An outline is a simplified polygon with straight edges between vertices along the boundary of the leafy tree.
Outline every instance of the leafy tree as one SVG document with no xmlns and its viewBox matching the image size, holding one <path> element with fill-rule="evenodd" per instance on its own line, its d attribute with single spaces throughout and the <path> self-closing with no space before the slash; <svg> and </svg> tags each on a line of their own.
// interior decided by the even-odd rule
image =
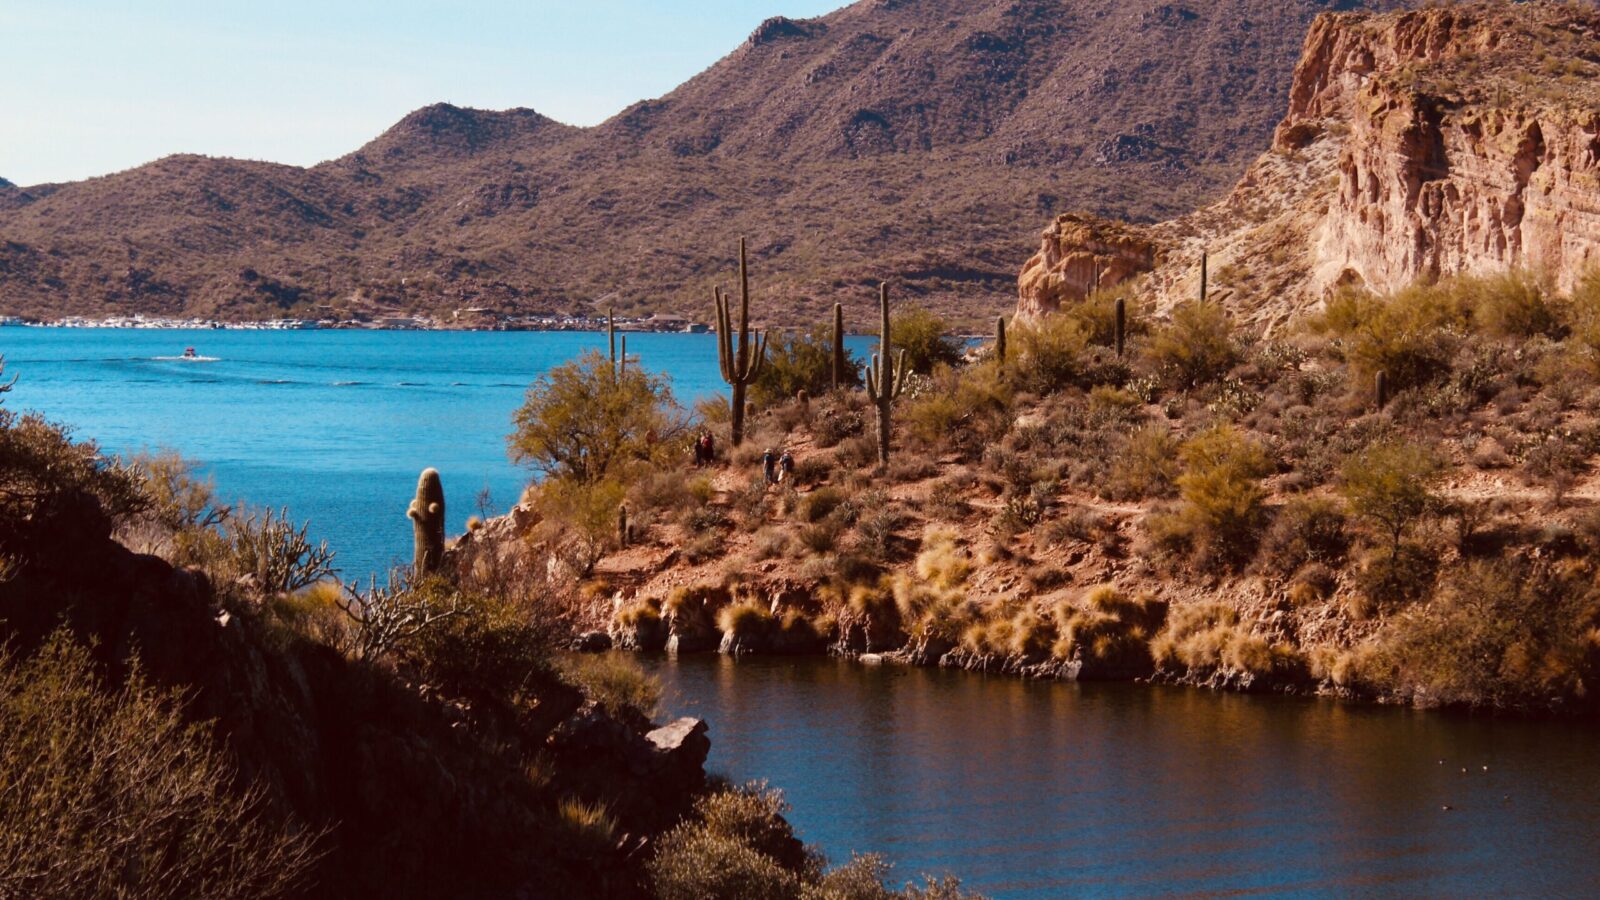
<svg viewBox="0 0 1600 900">
<path fill-rule="evenodd" d="M 907 364 L 914 373 L 929 374 L 940 364 L 955 365 L 960 363 L 963 357 L 963 347 L 960 341 L 947 335 L 950 327 L 944 319 L 926 310 L 914 308 L 894 316 L 891 326 L 894 352 L 904 350 Z"/>
<path fill-rule="evenodd" d="M 1271 470 L 1265 451 L 1233 427 L 1224 423 L 1185 441 L 1179 452 L 1185 471 L 1176 480 L 1183 502 L 1176 514 L 1154 514 L 1148 522 L 1157 543 L 1192 551 L 1203 551 L 1205 556 L 1219 563 L 1235 565 L 1246 559 L 1252 550 L 1263 519 L 1264 492 L 1259 480 Z"/>
<path fill-rule="evenodd" d="M 1239 355 L 1231 334 L 1231 323 L 1219 303 L 1188 302 L 1177 307 L 1173 312 L 1171 321 L 1154 335 L 1148 350 L 1149 357 L 1180 388 L 1192 388 L 1218 379 L 1237 363 Z"/>
<path fill-rule="evenodd" d="M 1341 473 L 1340 490 L 1355 513 L 1381 530 L 1391 541 L 1390 561 L 1398 561 L 1405 532 L 1437 503 L 1437 498 L 1433 489 L 1442 473 L 1442 463 L 1430 448 L 1403 440 L 1387 439 L 1375 443 L 1346 460 Z"/>
<path fill-rule="evenodd" d="M 688 431 L 688 421 L 676 404 L 666 379 L 631 366 L 619 374 L 605 355 L 593 350 L 542 375 L 529 390 L 524 404 L 513 416 L 515 429 L 509 440 L 512 457 L 551 477 L 591 484 L 615 475 L 629 462 L 652 458 Z"/>
<path fill-rule="evenodd" d="M 786 335 L 769 340 L 765 365 L 750 388 L 752 402 L 763 408 L 793 398 L 802 389 L 815 396 L 832 389 L 832 335 L 829 326 L 818 326 L 808 332 Z M 862 364 L 847 351 L 845 355 L 846 382 L 850 386 L 862 385 Z"/>
</svg>

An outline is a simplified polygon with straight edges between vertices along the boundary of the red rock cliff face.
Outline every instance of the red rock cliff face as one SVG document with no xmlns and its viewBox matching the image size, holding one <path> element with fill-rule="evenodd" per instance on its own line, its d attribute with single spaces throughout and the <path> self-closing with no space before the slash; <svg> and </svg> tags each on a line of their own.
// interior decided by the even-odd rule
<svg viewBox="0 0 1600 900">
<path fill-rule="evenodd" d="M 1525 269 L 1546 273 L 1565 289 L 1600 261 L 1600 14 L 1589 6 L 1535 2 L 1522 4 L 1483 3 L 1386 15 L 1332 14 L 1319 17 L 1310 30 L 1290 90 L 1288 110 L 1272 145 L 1227 198 L 1181 219 L 1142 228 L 1122 228 L 1126 238 L 1151 244 L 1156 267 L 1139 282 L 1137 291 L 1157 313 L 1194 294 L 1192 271 L 1202 249 L 1211 253 L 1217 292 L 1239 320 L 1273 327 L 1315 307 L 1334 284 L 1353 281 L 1386 292 L 1423 278 Z M 1096 230 L 1064 229 L 1057 223 L 1019 278 L 1019 315 L 1040 314 L 1082 295 L 1086 284 L 1074 274 Z"/>
<path fill-rule="evenodd" d="M 1281 131 L 1318 119 L 1346 123 L 1350 131 L 1338 164 L 1339 184 L 1316 242 L 1314 269 L 1319 287 L 1352 276 L 1379 290 L 1393 290 L 1419 278 L 1522 268 L 1549 273 L 1565 288 L 1600 257 L 1600 111 L 1492 85 L 1480 101 L 1449 78 L 1467 62 L 1500 54 L 1517 59 L 1516 32 L 1496 27 L 1496 18 L 1470 8 L 1430 10 L 1384 18 L 1329 16 L 1318 20 L 1308 39 L 1306 55 L 1296 74 L 1290 112 Z M 1596 33 L 1575 22 L 1572 32 L 1595 43 Z M 1421 83 L 1408 83 L 1407 67 L 1421 67 Z"/>
</svg>

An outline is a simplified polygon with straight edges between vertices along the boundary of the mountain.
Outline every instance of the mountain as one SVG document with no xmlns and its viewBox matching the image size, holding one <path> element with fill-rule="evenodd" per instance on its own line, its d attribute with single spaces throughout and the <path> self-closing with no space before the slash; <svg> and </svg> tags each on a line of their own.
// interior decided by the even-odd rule
<svg viewBox="0 0 1600 900">
<path fill-rule="evenodd" d="M 1082 298 L 1098 273 L 1102 289 L 1138 277 L 1135 290 L 1152 310 L 1161 311 L 1198 294 L 1200 254 L 1209 252 L 1211 298 L 1222 300 L 1236 318 L 1272 329 L 1316 306 L 1336 286 L 1356 283 L 1383 292 L 1443 276 L 1525 269 L 1548 276 L 1563 291 L 1600 262 L 1600 208 L 1594 203 L 1600 178 L 1600 11 L 1585 4 L 1476 2 L 1383 15 L 1343 14 L 1320 17 L 1310 30 L 1291 85 L 1289 108 L 1269 147 L 1227 197 L 1191 214 L 1152 226 L 1131 225 L 1077 213 L 1057 217 L 1019 279 L 1019 314 L 1036 315 Z"/>
<path fill-rule="evenodd" d="M 876 280 L 891 279 L 898 293 L 962 319 L 990 314 L 1008 304 L 1034 221 L 1071 207 L 1148 222 L 1184 213 L 1225 189 L 1269 138 L 1283 108 L 1295 56 L 1313 16 L 1326 9 L 1393 7 L 1393 0 L 1224 0 L 1216 3 L 1092 0 L 866 0 L 814 20 L 770 19 L 729 55 L 662 98 L 639 103 L 593 129 L 568 127 L 525 109 L 489 112 L 438 104 L 413 113 L 354 154 L 309 168 L 179 155 L 99 179 L 0 192 L 0 312 L 28 315 L 194 314 L 228 318 L 417 311 L 449 316 L 462 307 L 521 313 L 588 310 L 601 301 L 623 311 L 669 310 L 702 318 L 711 286 L 729 277 L 734 241 L 749 236 L 757 292 L 779 301 L 757 304 L 757 319 L 772 324 L 811 322 L 836 300 L 865 308 Z"/>
</svg>

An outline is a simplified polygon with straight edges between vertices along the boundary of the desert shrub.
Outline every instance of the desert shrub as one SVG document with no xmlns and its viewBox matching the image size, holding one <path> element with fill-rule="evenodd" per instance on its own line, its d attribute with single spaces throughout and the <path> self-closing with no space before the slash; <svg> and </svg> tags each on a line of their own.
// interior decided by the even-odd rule
<svg viewBox="0 0 1600 900">
<path fill-rule="evenodd" d="M 119 689 L 102 684 L 87 652 L 62 631 L 28 659 L 0 652 L 0 786 L 0 897 L 198 897 L 241 898 L 302 896 L 315 855 L 313 836 L 270 819 L 259 791 L 246 788 L 207 727 L 184 722 L 179 698 L 149 685 L 136 666 Z"/>
<path fill-rule="evenodd" d="M 142 476 L 131 467 L 101 455 L 93 442 L 74 442 L 68 431 L 35 414 L 21 416 L 0 407 L 0 554 L 25 562 L 45 549 L 74 545 L 99 533 L 103 535 L 151 507 Z"/>
<path fill-rule="evenodd" d="M 754 558 L 758 561 L 783 557 L 790 550 L 790 539 L 788 533 L 778 530 L 763 530 L 757 534 L 752 544 L 752 551 Z"/>
<path fill-rule="evenodd" d="M 845 439 L 863 434 L 866 426 L 865 402 L 860 394 L 852 392 L 843 394 L 830 394 L 817 403 L 817 409 L 812 421 L 812 432 L 817 448 L 827 448 L 835 446 Z"/>
<path fill-rule="evenodd" d="M 726 535 L 720 531 L 707 531 L 692 536 L 680 547 L 684 560 L 693 565 L 700 565 L 720 558 L 724 555 L 726 546 Z"/>
<path fill-rule="evenodd" d="M 779 793 L 760 783 L 710 794 L 696 802 L 693 818 L 679 825 L 662 837 L 647 868 L 656 894 L 664 900 L 742 900 L 746 898 L 801 898 L 803 885 L 820 877 L 820 860 L 805 849 L 782 816 L 787 808 Z"/>
<path fill-rule="evenodd" d="M 1219 671 L 1257 675 L 1265 675 L 1290 669 L 1295 662 L 1292 650 L 1285 646 L 1275 646 L 1251 632 L 1250 628 L 1241 622 L 1236 610 L 1220 604 L 1196 604 L 1176 607 L 1170 611 L 1165 628 L 1152 644 L 1152 654 L 1157 664 L 1164 668 L 1180 668 L 1195 672 Z"/>
<path fill-rule="evenodd" d="M 524 403 L 513 415 L 514 430 L 508 441 L 513 458 L 552 478 L 591 483 L 616 476 L 622 468 L 638 460 L 670 461 L 681 458 L 681 446 L 688 433 L 690 420 L 675 403 L 667 380 L 634 365 L 618 376 L 606 355 L 590 349 L 575 360 L 550 369 L 531 386 Z"/>
<path fill-rule="evenodd" d="M 1102 665 L 1139 669 L 1146 668 L 1153 662 L 1148 643 L 1160 629 L 1167 614 L 1167 603 L 1147 595 L 1131 599 L 1111 585 L 1100 585 L 1090 590 L 1080 604 L 1063 603 L 1054 610 L 1058 638 L 1052 649 L 1053 656 L 1062 660 L 1092 661 Z"/>
<path fill-rule="evenodd" d="M 793 475 L 793 482 L 800 485 L 813 485 L 828 479 L 832 472 L 833 467 L 831 461 L 821 455 L 813 455 L 800 460 L 796 464 Z"/>
<path fill-rule="evenodd" d="M 749 599 L 724 606 L 718 613 L 717 618 L 718 630 L 726 634 L 732 634 L 743 637 L 765 634 L 777 625 L 777 621 L 769 607 L 754 600 Z"/>
<path fill-rule="evenodd" d="M 1171 383 L 1181 389 L 1192 388 L 1219 379 L 1238 362 L 1240 355 L 1232 336 L 1232 325 L 1221 305 L 1216 303 L 1187 302 L 1174 309 L 1171 321 L 1155 332 L 1145 352 L 1146 356 L 1157 370 Z"/>
<path fill-rule="evenodd" d="M 978 455 L 985 443 L 995 440 L 1009 427 L 1009 412 L 1013 398 L 1013 390 L 1002 369 L 992 361 L 960 369 L 941 369 L 932 378 L 932 383 L 914 399 L 905 404 L 900 416 L 911 436 L 923 445 L 933 447 L 950 447 L 970 456 Z"/>
<path fill-rule="evenodd" d="M 577 654 L 561 658 L 560 669 L 563 679 L 581 690 L 586 697 L 610 712 L 624 714 L 635 712 L 647 718 L 653 715 L 661 698 L 661 687 L 658 680 L 644 671 L 636 660 L 624 653 Z"/>
<path fill-rule="evenodd" d="M 830 515 L 847 501 L 844 492 L 838 488 L 824 487 L 815 490 L 805 496 L 801 503 L 799 512 L 802 519 L 809 523 L 815 523 Z"/>
<path fill-rule="evenodd" d="M 1512 271 L 1482 278 L 1462 277 L 1437 289 L 1452 290 L 1462 295 L 1478 330 L 1494 337 L 1524 339 L 1538 336 L 1557 337 L 1562 329 L 1562 311 L 1548 284 L 1526 271 Z"/>
<path fill-rule="evenodd" d="M 1391 386 L 1396 390 L 1424 385 L 1446 374 L 1470 315 L 1456 296 L 1419 284 L 1385 299 L 1355 288 L 1338 292 L 1328 300 L 1324 313 L 1312 326 L 1342 340 L 1347 358 L 1365 381 L 1381 370 L 1386 373 Z"/>
<path fill-rule="evenodd" d="M 830 325 L 820 325 L 807 332 L 769 337 L 765 364 L 749 388 L 749 400 L 763 408 L 771 407 L 794 399 L 802 389 L 813 397 L 819 397 L 832 389 L 832 337 Z M 862 364 L 846 350 L 845 361 L 846 388 L 859 387 L 862 383 Z"/>
<path fill-rule="evenodd" d="M 1380 532 L 1391 548 L 1393 556 L 1398 556 L 1400 545 L 1408 530 L 1438 504 L 1433 488 L 1442 474 L 1442 462 L 1431 448 L 1415 443 L 1397 439 L 1383 439 L 1350 456 L 1342 467 L 1339 489 L 1353 512 Z"/>
<path fill-rule="evenodd" d="M 364 591 L 359 585 L 344 586 L 332 601 L 354 626 L 354 636 L 351 651 L 357 658 L 370 660 L 389 654 L 461 612 L 459 595 L 435 581 L 417 583 L 412 581 L 412 573 L 403 569 L 390 572 L 385 583 L 380 585 L 374 575 Z"/>
<path fill-rule="evenodd" d="M 1054 315 L 1073 320 L 1082 330 L 1091 344 L 1101 346 L 1113 346 L 1115 337 L 1115 302 L 1122 298 L 1126 304 L 1126 324 L 1128 337 L 1148 333 L 1148 318 L 1143 313 L 1133 291 L 1133 281 L 1123 283 L 1112 289 L 1095 291 L 1080 301 L 1064 307 Z"/>
<path fill-rule="evenodd" d="M 1110 471 L 1102 492 L 1111 499 L 1133 500 L 1169 496 L 1180 474 L 1178 441 L 1165 424 L 1153 423 L 1139 428 L 1127 435 L 1120 450 L 1111 461 Z"/>
<path fill-rule="evenodd" d="M 1311 563 L 1337 567 L 1342 562 L 1350 544 L 1347 526 L 1347 515 L 1339 503 L 1322 497 L 1295 497 L 1277 512 L 1264 538 L 1259 567 L 1268 574 L 1286 576 Z"/>
<path fill-rule="evenodd" d="M 1422 600 L 1432 591 L 1438 568 L 1437 554 L 1426 547 L 1409 541 L 1403 541 L 1395 547 L 1373 550 L 1362 558 L 1354 573 L 1354 585 L 1357 591 L 1349 611 L 1357 620 Z"/>
<path fill-rule="evenodd" d="M 1472 562 L 1452 575 L 1435 601 L 1392 619 L 1379 638 L 1378 651 L 1362 673 L 1385 687 L 1420 704 L 1452 704 L 1477 706 L 1547 708 L 1558 707 L 1586 697 L 1592 689 L 1597 657 L 1596 626 L 1600 621 L 1600 599 L 1591 580 L 1581 572 L 1511 559 Z"/>
<path fill-rule="evenodd" d="M 867 465 L 877 463 L 877 446 L 875 438 L 863 434 L 839 442 L 835 457 L 838 467 L 848 470 L 859 469 Z"/>
<path fill-rule="evenodd" d="M 869 559 L 879 562 L 886 562 L 893 555 L 895 537 L 905 518 L 904 514 L 897 508 L 887 503 L 864 512 L 857 520 L 855 550 Z"/>
<path fill-rule="evenodd" d="M 1013 329 L 1016 361 L 1009 365 L 1014 379 L 1022 389 L 1038 394 L 1050 394 L 1079 383 L 1084 372 L 1083 359 L 1091 338 L 1081 323 L 1071 318 L 1051 315 Z"/>
<path fill-rule="evenodd" d="M 601 859 L 614 850 L 618 842 L 619 824 L 603 802 L 590 803 L 574 797 L 563 798 L 556 808 L 556 820 L 561 842 L 571 857 L 581 859 Z"/>
<path fill-rule="evenodd" d="M 1182 502 L 1176 512 L 1153 512 L 1145 521 L 1153 537 L 1175 554 L 1194 553 L 1198 560 L 1232 566 L 1243 562 L 1254 549 L 1261 525 L 1264 490 L 1259 483 L 1270 467 L 1263 448 L 1231 426 L 1220 424 L 1186 441 L 1180 450 L 1185 472 L 1177 480 Z"/>
<path fill-rule="evenodd" d="M 332 577 L 334 553 L 324 540 L 313 544 L 308 536 L 309 523 L 296 527 L 287 518 L 287 509 L 277 512 L 267 509 L 231 516 L 226 526 L 225 533 L 229 569 L 232 576 L 249 576 L 261 592 L 270 595 L 295 592 Z"/>
<path fill-rule="evenodd" d="M 543 517 L 536 533 L 538 537 L 558 549 L 580 575 L 587 577 L 608 550 L 616 546 L 618 511 L 626 496 L 627 487 L 620 479 L 610 478 L 588 481 L 576 478 L 552 477 L 537 486 L 532 501 Z"/>
<path fill-rule="evenodd" d="M 146 515 L 173 533 L 193 529 L 209 529 L 224 523 L 230 508 L 217 502 L 214 479 L 197 474 L 198 466 L 173 450 L 135 454 L 125 464 L 143 479 L 144 494 L 148 501 Z"/>
<path fill-rule="evenodd" d="M 905 362 L 912 372 L 928 375 L 941 365 L 956 366 L 962 362 L 964 349 L 962 343 L 949 335 L 949 325 L 944 319 L 924 309 L 912 308 L 893 317 L 891 324 L 892 345 L 895 352 L 905 351 Z"/>
<path fill-rule="evenodd" d="M 1524 454 L 1522 470 L 1524 475 L 1530 479 L 1547 485 L 1551 492 L 1553 502 L 1559 505 L 1586 467 L 1593 448 L 1583 437 L 1567 433 L 1553 433 L 1546 436 Z"/>
</svg>

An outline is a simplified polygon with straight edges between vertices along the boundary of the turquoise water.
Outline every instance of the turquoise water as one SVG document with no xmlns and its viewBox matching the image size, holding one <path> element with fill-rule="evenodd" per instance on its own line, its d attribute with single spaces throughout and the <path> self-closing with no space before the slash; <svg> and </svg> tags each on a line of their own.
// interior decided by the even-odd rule
<svg viewBox="0 0 1600 900">
<path fill-rule="evenodd" d="M 286 507 L 338 552 L 337 564 L 348 575 L 361 575 L 410 557 L 410 525 L 404 514 L 420 471 L 431 465 L 443 473 L 450 530 L 460 532 L 487 487 L 493 512 L 505 512 L 532 476 L 508 460 L 505 438 L 528 385 L 546 369 L 605 343 L 604 334 L 576 332 L 532 333 L 62 329 L 0 328 L 0 352 L 20 381 L 5 402 L 13 409 L 36 409 L 115 453 L 170 447 L 203 464 L 224 499 Z M 676 396 L 685 404 L 722 389 L 710 335 L 629 334 L 628 351 L 652 371 L 670 373 Z M 189 346 L 214 362 L 174 360 Z M 858 353 L 870 339 L 853 337 L 849 343 Z"/>
</svg>

